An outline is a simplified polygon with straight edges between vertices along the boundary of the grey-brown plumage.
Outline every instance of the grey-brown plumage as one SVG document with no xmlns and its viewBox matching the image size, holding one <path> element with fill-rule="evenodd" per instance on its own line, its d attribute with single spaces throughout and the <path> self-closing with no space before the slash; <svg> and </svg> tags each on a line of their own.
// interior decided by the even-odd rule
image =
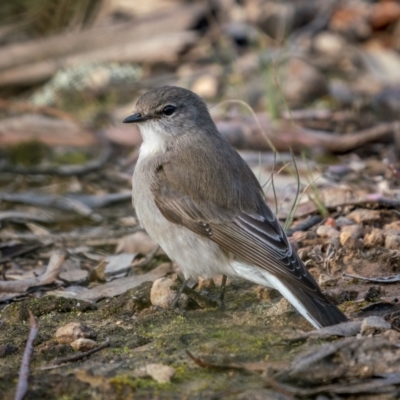
<svg viewBox="0 0 400 400">
<path fill-rule="evenodd" d="M 139 123 L 143 141 L 133 179 L 133 201 L 139 220 L 150 236 L 158 242 L 171 259 L 177 262 L 186 278 L 202 276 L 206 278 L 221 274 L 245 278 L 257 283 L 275 287 L 317 328 L 342 322 L 348 320 L 337 307 L 328 301 L 313 278 L 292 248 L 280 224 L 265 202 L 261 186 L 248 166 L 225 138 L 220 135 L 202 99 L 191 91 L 176 87 L 162 87 L 148 92 L 137 101 L 136 113 L 123 121 Z"/>
</svg>

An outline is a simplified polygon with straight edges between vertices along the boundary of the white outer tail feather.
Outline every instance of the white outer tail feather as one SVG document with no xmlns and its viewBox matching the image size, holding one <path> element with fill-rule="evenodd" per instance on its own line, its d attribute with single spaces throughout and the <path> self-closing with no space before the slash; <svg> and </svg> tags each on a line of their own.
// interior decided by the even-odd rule
<svg viewBox="0 0 400 400">
<path fill-rule="evenodd" d="M 293 294 L 284 284 L 280 279 L 266 271 L 261 269 L 261 268 L 237 261 L 233 261 L 231 264 L 236 276 L 246 279 L 258 284 L 275 288 L 296 308 L 299 313 L 311 323 L 314 327 L 318 329 L 322 327 L 307 311 L 305 308 Z"/>
</svg>

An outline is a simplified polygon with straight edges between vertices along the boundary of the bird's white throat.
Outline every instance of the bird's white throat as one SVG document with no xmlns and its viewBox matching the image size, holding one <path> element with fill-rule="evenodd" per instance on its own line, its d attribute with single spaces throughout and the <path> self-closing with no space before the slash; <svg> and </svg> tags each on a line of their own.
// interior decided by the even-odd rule
<svg viewBox="0 0 400 400">
<path fill-rule="evenodd" d="M 166 149 L 165 133 L 159 123 L 155 121 L 147 121 L 140 124 L 139 128 L 143 139 L 143 142 L 140 149 L 140 157 L 144 157 L 158 153 L 163 153 Z"/>
</svg>

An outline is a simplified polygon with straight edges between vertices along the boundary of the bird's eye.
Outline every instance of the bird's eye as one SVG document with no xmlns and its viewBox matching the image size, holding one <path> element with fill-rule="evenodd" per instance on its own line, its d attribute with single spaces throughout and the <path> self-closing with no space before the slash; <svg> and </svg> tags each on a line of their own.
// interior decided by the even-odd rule
<svg viewBox="0 0 400 400">
<path fill-rule="evenodd" d="M 169 116 L 171 116 L 174 112 L 176 108 L 177 107 L 170 105 L 168 105 L 164 107 L 162 111 L 164 115 Z"/>
</svg>

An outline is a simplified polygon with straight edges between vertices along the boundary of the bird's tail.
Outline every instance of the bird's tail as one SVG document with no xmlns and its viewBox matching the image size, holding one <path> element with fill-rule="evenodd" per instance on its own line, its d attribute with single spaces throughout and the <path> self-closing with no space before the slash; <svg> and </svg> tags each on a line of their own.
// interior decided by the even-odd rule
<svg viewBox="0 0 400 400">
<path fill-rule="evenodd" d="M 340 311 L 338 307 L 325 298 L 323 302 L 320 300 L 321 292 L 320 296 L 316 297 L 302 290 L 301 287 L 284 283 L 276 277 L 271 277 L 270 281 L 273 285 L 299 312 L 301 314 L 317 329 L 337 324 L 348 321 L 347 317 Z"/>
<path fill-rule="evenodd" d="M 234 262 L 232 266 L 237 276 L 250 280 L 256 283 L 275 288 L 296 308 L 299 313 L 303 316 L 317 329 L 328 326 L 348 321 L 347 317 L 332 303 L 321 293 L 317 284 L 315 282 L 315 287 L 318 292 L 318 297 L 306 291 L 299 285 L 284 281 L 264 270 L 258 267 L 239 262 Z"/>
</svg>

